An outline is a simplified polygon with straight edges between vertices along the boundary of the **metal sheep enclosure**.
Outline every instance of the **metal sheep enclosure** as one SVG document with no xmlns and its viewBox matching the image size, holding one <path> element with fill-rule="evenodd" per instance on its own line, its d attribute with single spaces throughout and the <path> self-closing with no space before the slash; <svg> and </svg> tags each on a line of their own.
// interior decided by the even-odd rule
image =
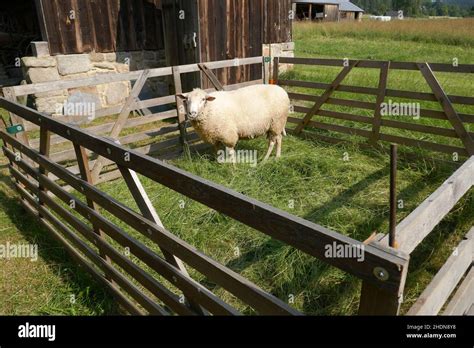
<svg viewBox="0 0 474 348">
<path fill-rule="evenodd" d="M 387 235 L 377 235 L 363 243 L 191 174 L 162 161 L 180 154 L 183 150 L 203 147 L 195 133 L 186 125 L 185 114 L 179 99 L 172 95 L 141 101 L 137 98 L 147 79 L 169 75 L 173 80 L 176 94 L 182 92 L 181 83 L 182 74 L 202 71 L 216 89 L 232 89 L 269 80 L 269 62 L 262 57 L 240 59 L 99 76 L 87 79 L 19 86 L 4 89 L 5 98 L 0 98 L 0 106 L 11 114 L 11 124 L 5 124 L 0 133 L 4 143 L 3 151 L 9 160 L 9 168 L 23 205 L 95 278 L 106 286 L 126 311 L 133 314 L 172 315 L 239 315 L 238 311 L 188 274 L 187 267 L 194 269 L 247 304 L 260 315 L 301 315 L 284 301 L 268 293 L 235 272 L 213 260 L 176 236 L 163 225 L 137 175 L 142 175 L 252 228 L 359 278 L 363 281 L 359 311 L 363 315 L 398 315 L 406 281 L 410 254 L 453 208 L 474 184 L 474 146 L 472 133 L 467 132 L 463 123 L 474 123 L 474 116 L 456 113 L 453 103 L 474 105 L 473 97 L 446 96 L 431 71 L 474 73 L 474 66 L 460 66 L 456 72 L 451 65 L 361 61 L 351 61 L 347 67 L 342 60 L 278 58 L 274 62 L 272 82 L 280 85 L 323 89 L 323 94 L 319 97 L 290 92 L 291 100 L 315 102 L 312 108 L 295 105 L 295 112 L 305 114 L 304 118 L 291 117 L 288 132 L 318 138 L 334 143 L 343 140 L 314 133 L 310 129 L 321 129 L 369 138 L 372 146 L 383 141 L 470 157 L 447 181 L 397 227 L 398 250 L 388 246 Z M 130 97 L 121 108 L 98 110 L 97 117 L 105 122 L 85 129 L 70 124 L 71 119 L 54 118 L 17 103 L 18 97 L 36 93 L 108 83 L 113 81 L 135 81 Z M 474 230 L 470 231 L 459 247 L 462 257 L 450 259 L 411 310 L 410 314 L 437 314 L 464 276 L 468 274 L 449 304 L 445 314 L 463 314 L 472 304 L 472 267 L 474 244 Z M 391 95 L 405 98 L 439 101 L 444 111 L 422 110 L 422 116 L 449 120 L 453 127 L 448 129 L 383 120 L 379 109 L 384 99 Z M 339 66 L 343 69 L 332 84 L 285 80 L 278 80 L 279 63 Z M 386 82 L 389 69 L 420 70 L 433 90 L 433 94 L 388 90 Z M 264 79 L 223 87 L 211 70 L 243 65 L 261 65 Z M 381 127 L 392 127 L 459 138 L 463 145 L 457 147 L 382 134 Z M 352 68 L 381 68 L 379 89 L 340 85 Z M 141 211 L 136 212 L 97 188 L 97 184 L 122 177 Z M 365 260 L 325 258 L 325 246 L 333 244 L 350 247 L 364 245 Z M 367 108 L 375 112 L 372 118 L 321 110 L 325 103 Z M 311 121 L 314 115 L 372 124 L 372 132 L 334 124 Z M 102 209 L 154 243 L 161 254 L 139 241 L 101 214 Z M 378 102 L 371 103 L 335 98 L 331 95 L 338 90 L 375 95 Z M 145 108 L 172 104 L 173 109 L 146 116 L 128 118 L 132 112 Z M 123 255 L 118 246 L 128 248 L 138 262 Z M 146 131 L 133 132 L 135 127 L 148 126 Z M 160 275 L 167 283 L 159 281 L 150 270 Z M 26 131 L 15 133 L 14 126 L 21 126 Z M 130 135 L 120 136 L 124 129 L 132 130 Z M 110 122 L 110 115 L 119 115 Z"/>
</svg>

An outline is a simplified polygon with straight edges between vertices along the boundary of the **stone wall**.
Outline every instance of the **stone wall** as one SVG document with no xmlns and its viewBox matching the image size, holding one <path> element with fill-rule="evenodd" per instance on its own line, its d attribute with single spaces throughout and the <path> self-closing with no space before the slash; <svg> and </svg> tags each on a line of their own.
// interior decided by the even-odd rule
<svg viewBox="0 0 474 348">
<path fill-rule="evenodd" d="M 54 81 L 86 78 L 109 73 L 122 73 L 140 70 L 157 68 L 166 66 L 165 51 L 142 51 L 107 53 L 97 53 L 61 55 L 49 56 L 48 44 L 44 42 L 36 42 L 32 44 L 34 56 L 22 58 L 22 67 L 26 82 L 34 84 Z M 37 94 L 33 96 L 33 105 L 38 111 L 56 115 L 65 113 L 62 107 L 66 104 L 85 102 L 94 105 L 95 110 L 122 105 L 129 95 L 131 88 L 130 82 L 118 82 L 112 83 Z M 143 99 L 148 99 L 169 94 L 169 82 L 167 78 L 157 78 L 148 81 L 142 92 Z M 263 56 L 272 56 L 272 63 L 275 56 L 294 57 L 294 42 L 277 44 L 263 45 Z M 288 64 L 280 64 L 280 74 L 293 67 Z"/>
<path fill-rule="evenodd" d="M 26 82 L 34 84 L 53 81 L 88 78 L 102 74 L 118 73 L 162 67 L 166 65 L 163 51 L 143 51 L 108 53 L 72 54 L 51 56 L 46 48 L 34 48 L 39 45 L 33 44 L 35 57 L 22 57 L 23 72 Z M 54 114 L 61 113 L 61 106 L 72 100 L 76 101 L 83 99 L 95 104 L 95 110 L 116 106 L 124 103 L 130 92 L 131 88 L 130 82 L 117 82 L 95 86 L 87 86 L 79 88 L 37 94 L 33 96 L 34 107 L 39 111 Z M 168 89 L 167 81 L 156 79 L 145 85 L 144 92 L 149 94 L 160 93 Z"/>
</svg>

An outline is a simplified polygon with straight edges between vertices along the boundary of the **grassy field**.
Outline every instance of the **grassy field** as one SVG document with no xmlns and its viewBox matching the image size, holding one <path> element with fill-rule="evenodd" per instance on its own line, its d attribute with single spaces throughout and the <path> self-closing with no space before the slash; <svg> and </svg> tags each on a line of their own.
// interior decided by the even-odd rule
<svg viewBox="0 0 474 348">
<path fill-rule="evenodd" d="M 388 222 L 389 159 L 384 153 L 359 149 L 355 146 L 333 146 L 290 136 L 284 140 L 284 157 L 279 161 L 271 161 L 254 168 L 248 165 L 229 166 L 221 165 L 208 153 L 176 160 L 174 164 L 193 173 L 236 190 L 264 202 L 362 241 L 375 231 L 387 232 Z M 357 279 L 291 248 L 144 178 L 143 182 L 166 227 L 178 236 L 282 299 L 295 298 L 294 307 L 309 314 L 326 315 L 351 315 L 357 313 L 360 285 Z M 0 194 L 0 242 L 39 243 L 41 259 L 34 263 L 23 260 L 0 260 L 0 314 L 113 314 L 119 311 L 107 294 L 89 278 L 87 274 L 68 259 L 60 248 L 20 207 L 11 188 L 11 182 L 4 165 L 1 169 Z M 474 63 L 472 33 L 474 23 L 468 20 L 377 23 L 368 22 L 319 25 L 298 24 L 295 29 L 296 55 L 302 57 L 316 57 L 410 61 L 449 62 L 455 57 L 462 63 Z M 474 194 L 470 193 L 412 255 L 403 311 L 410 307 L 474 222 Z M 399 214 L 400 220 L 407 215 L 455 171 L 456 166 L 425 160 L 407 160 L 401 160 L 399 179 L 400 197 L 406 204 Z M 474 96 L 473 78 L 440 73 L 439 78 L 450 94 Z M 337 73 L 337 69 L 297 67 L 285 76 L 292 79 L 330 82 Z M 390 88 L 428 91 L 420 77 L 413 73 L 395 73 L 390 75 Z M 346 84 L 376 87 L 378 71 L 366 69 L 350 76 Z M 101 185 L 102 189 L 121 201 L 136 208 L 123 184 L 114 182 Z M 206 284 L 226 300 L 248 314 L 253 313 L 230 294 L 215 286 L 200 275 L 192 273 L 194 277 Z M 240 143 L 239 149 L 257 150 L 261 159 L 266 149 L 265 139 Z M 442 122 L 419 120 L 427 124 L 446 125 Z M 361 110 L 350 110 L 361 115 L 371 115 Z M 464 112 L 474 113 L 473 108 L 460 108 Z M 354 99 L 354 95 L 339 94 L 343 97 Z M 434 108 L 431 102 L 422 107 Z M 303 88 L 302 93 L 315 93 Z M 129 231 L 140 240 L 138 233 Z M 335 108 L 339 111 L 350 111 L 343 108 Z M 446 142 L 459 145 L 455 140 Z"/>
</svg>

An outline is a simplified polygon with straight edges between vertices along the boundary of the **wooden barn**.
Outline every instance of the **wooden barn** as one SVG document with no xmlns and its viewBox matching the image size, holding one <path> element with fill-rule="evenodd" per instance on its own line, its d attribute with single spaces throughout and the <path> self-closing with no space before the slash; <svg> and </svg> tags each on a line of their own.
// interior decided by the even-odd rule
<svg viewBox="0 0 474 348">
<path fill-rule="evenodd" d="M 297 20 L 326 21 L 361 20 L 364 10 L 347 0 L 292 0 Z"/>
<path fill-rule="evenodd" d="M 76 68 L 61 67 L 58 60 L 58 73 L 49 74 L 49 78 L 62 78 L 67 75 L 89 74 L 106 69 L 121 72 L 126 68 L 119 64 L 128 64 L 130 71 L 165 66 L 262 55 L 263 45 L 288 43 L 293 40 L 290 20 L 291 0 L 79 0 L 26 0 L 0 5 L 0 18 L 8 17 L 10 22 L 27 23 L 14 29 L 21 33 L 27 30 L 27 35 L 18 35 L 16 41 L 12 40 L 11 29 L 0 26 L 9 41 L 9 52 L 0 51 L 3 66 L 15 66 L 18 57 L 31 56 L 74 56 L 74 61 L 63 60 Z M 255 77 L 261 73 L 257 69 L 237 68 L 219 72 L 221 79 L 238 82 Z M 24 59 L 23 71 L 29 83 L 45 82 L 42 77 L 28 76 L 29 67 Z M 199 85 L 199 76 L 195 74 L 190 80 Z M 46 43 L 30 45 L 31 40 Z"/>
</svg>

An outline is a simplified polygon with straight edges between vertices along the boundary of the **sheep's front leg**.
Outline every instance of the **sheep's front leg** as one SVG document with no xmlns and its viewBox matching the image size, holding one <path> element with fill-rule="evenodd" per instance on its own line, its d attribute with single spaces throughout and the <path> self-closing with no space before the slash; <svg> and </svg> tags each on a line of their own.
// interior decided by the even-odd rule
<svg viewBox="0 0 474 348">
<path fill-rule="evenodd" d="M 268 151 L 263 161 L 267 161 L 271 155 L 274 149 L 276 143 L 274 137 L 270 138 Z"/>
<path fill-rule="evenodd" d="M 236 153 L 236 152 L 234 148 L 227 147 L 227 152 L 229 156 L 229 161 L 235 166 L 237 162 Z"/>
<path fill-rule="evenodd" d="M 219 152 L 221 148 L 221 144 L 218 142 L 217 142 L 213 144 L 213 147 L 215 155 L 218 156 L 219 154 Z"/>
</svg>

